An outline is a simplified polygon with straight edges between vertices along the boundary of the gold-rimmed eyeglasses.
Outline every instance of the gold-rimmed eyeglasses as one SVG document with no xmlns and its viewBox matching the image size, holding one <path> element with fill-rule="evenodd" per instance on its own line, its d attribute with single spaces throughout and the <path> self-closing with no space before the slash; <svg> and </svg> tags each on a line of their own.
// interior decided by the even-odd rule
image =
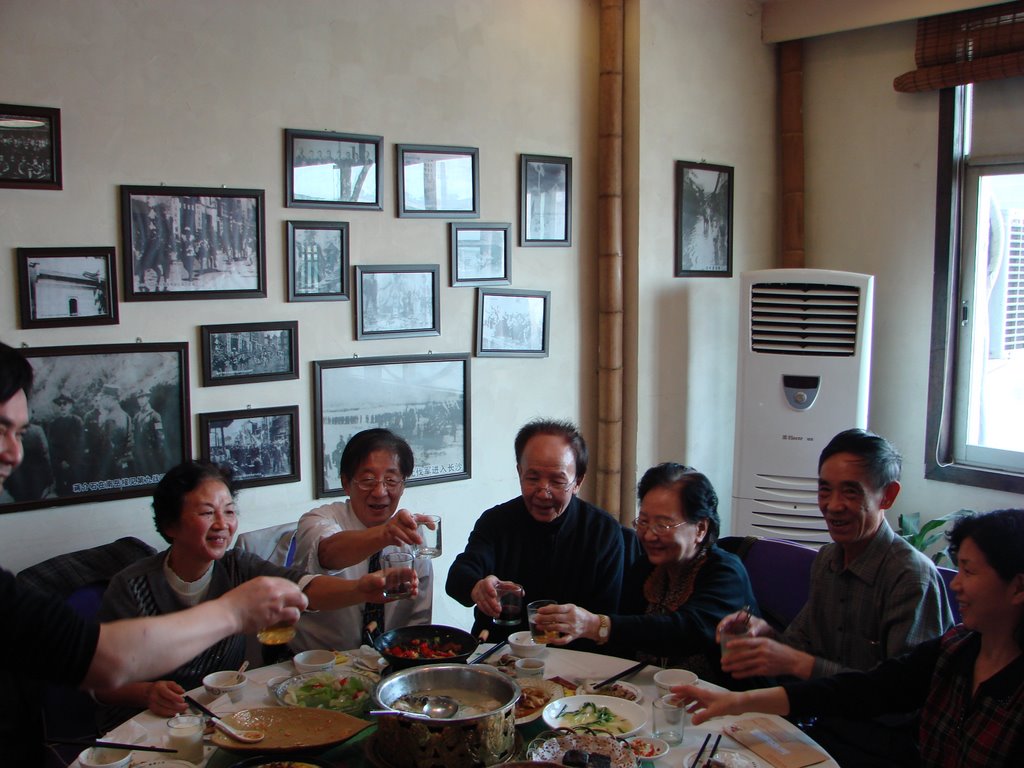
<svg viewBox="0 0 1024 768">
<path fill-rule="evenodd" d="M 648 520 L 637 517 L 632 522 L 632 527 L 641 534 L 649 528 L 657 536 L 662 537 L 670 535 L 673 530 L 690 522 L 684 521 L 674 524 L 660 523 L 652 523 Z"/>
<path fill-rule="evenodd" d="M 376 478 L 366 477 L 354 481 L 354 485 L 363 492 L 374 492 L 382 483 L 386 491 L 390 492 L 401 488 L 404 484 L 404 479 L 394 477 Z"/>
</svg>

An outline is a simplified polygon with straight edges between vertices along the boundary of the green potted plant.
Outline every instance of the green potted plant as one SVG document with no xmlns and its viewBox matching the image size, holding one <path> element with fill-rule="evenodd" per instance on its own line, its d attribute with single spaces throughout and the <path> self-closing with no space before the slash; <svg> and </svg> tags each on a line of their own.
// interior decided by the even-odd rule
<svg viewBox="0 0 1024 768">
<path fill-rule="evenodd" d="M 948 546 L 944 545 L 932 553 L 928 553 L 939 541 L 944 542 L 945 524 L 963 514 L 969 514 L 971 510 L 961 509 L 962 510 L 929 520 L 924 525 L 920 525 L 920 513 L 900 514 L 898 518 L 899 530 L 899 535 L 917 550 L 928 556 L 936 565 L 940 565 L 944 559 L 952 562 L 948 554 Z"/>
</svg>

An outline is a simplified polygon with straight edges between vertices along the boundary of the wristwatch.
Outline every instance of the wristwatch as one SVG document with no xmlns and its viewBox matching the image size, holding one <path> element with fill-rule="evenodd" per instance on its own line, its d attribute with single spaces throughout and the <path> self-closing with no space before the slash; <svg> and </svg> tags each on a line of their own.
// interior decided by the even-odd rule
<svg viewBox="0 0 1024 768">
<path fill-rule="evenodd" d="M 598 643 L 603 644 L 608 641 L 610 633 L 610 620 L 608 616 L 603 614 L 599 616 Z"/>
</svg>

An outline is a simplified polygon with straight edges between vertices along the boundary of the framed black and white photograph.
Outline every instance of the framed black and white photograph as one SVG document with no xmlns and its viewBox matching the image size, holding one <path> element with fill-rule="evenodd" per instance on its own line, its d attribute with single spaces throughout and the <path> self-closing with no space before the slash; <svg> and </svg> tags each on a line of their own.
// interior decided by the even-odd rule
<svg viewBox="0 0 1024 768">
<path fill-rule="evenodd" d="M 340 359 L 314 362 L 314 408 L 316 487 L 318 497 L 343 495 L 338 466 L 344 447 L 355 433 L 371 428 L 388 428 L 409 442 L 415 458 L 415 469 L 405 485 L 416 485 L 466 479 L 471 477 L 470 412 L 470 360 L 467 354 L 433 354 L 420 356 Z"/>
<path fill-rule="evenodd" d="M 382 210 L 380 191 L 380 163 L 383 140 L 380 136 L 285 129 L 286 206 L 300 208 L 321 208 Z"/>
<path fill-rule="evenodd" d="M 549 353 L 550 312 L 550 292 L 518 289 L 478 288 L 476 328 L 476 355 L 482 357 L 546 357 Z"/>
<path fill-rule="evenodd" d="M 319 301 L 340 301 L 349 299 L 349 222 L 308 221 L 287 221 L 288 272 L 288 302 Z"/>
<path fill-rule="evenodd" d="M 676 161 L 676 254 L 675 277 L 731 277 L 733 268 L 732 239 L 733 217 L 733 168 L 729 166 L 681 161 Z"/>
<path fill-rule="evenodd" d="M 479 218 L 479 148 L 428 145 L 398 144 L 396 148 L 397 193 L 397 216 L 402 217 Z"/>
<path fill-rule="evenodd" d="M 571 246 L 572 178 L 572 159 L 568 157 L 522 154 L 520 158 L 520 247 Z"/>
<path fill-rule="evenodd" d="M 203 371 L 203 386 L 211 386 L 295 379 L 299 378 L 298 321 L 280 321 L 274 322 L 213 325 L 201 326 L 201 340 Z"/>
<path fill-rule="evenodd" d="M 375 338 L 432 336 L 440 335 L 439 278 L 439 266 L 435 264 L 413 264 L 415 265 L 356 266 L 356 339 L 363 340 Z"/>
<path fill-rule="evenodd" d="M 251 189 L 121 186 L 122 251 L 124 262 L 125 301 L 255 298 L 266 297 L 265 220 L 264 190 Z"/>
<path fill-rule="evenodd" d="M 42 328 L 118 324 L 118 312 L 115 252 L 114 247 L 16 248 L 21 328 Z"/>
<path fill-rule="evenodd" d="M 18 188 L 58 190 L 62 189 L 61 130 L 60 109 L 54 108 L 5 104 L 0 104 L 0 188 Z"/>
<path fill-rule="evenodd" d="M 216 412 L 199 414 L 200 452 L 202 457 L 219 465 L 231 467 L 236 485 L 241 488 L 300 481 L 298 405 L 266 408 Z"/>
<path fill-rule="evenodd" d="M 451 287 L 502 285 L 511 285 L 511 262 L 510 223 L 468 223 L 452 222 L 450 226 Z"/>
<path fill-rule="evenodd" d="M 139 343 L 129 344 L 26 348 L 21 350 L 34 368 L 35 380 L 29 399 L 32 422 L 23 436 L 24 460 L 5 482 L 0 501 L 0 513 L 60 505 L 149 496 L 167 470 L 190 457 L 188 345 L 184 343 Z"/>
</svg>

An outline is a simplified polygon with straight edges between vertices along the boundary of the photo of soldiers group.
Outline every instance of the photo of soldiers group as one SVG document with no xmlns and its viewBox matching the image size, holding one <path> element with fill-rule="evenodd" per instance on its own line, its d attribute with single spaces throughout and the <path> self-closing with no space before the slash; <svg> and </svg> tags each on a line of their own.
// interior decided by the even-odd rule
<svg viewBox="0 0 1024 768">
<path fill-rule="evenodd" d="M 434 283 L 437 274 L 425 272 L 368 272 L 362 274 L 361 285 L 362 332 L 366 333 L 410 330 L 431 329 L 434 325 Z"/>
<path fill-rule="evenodd" d="M 520 350 L 541 350 L 543 346 L 544 316 L 544 299 L 540 297 L 498 296 L 486 296 L 483 318 L 483 349 Z"/>
<path fill-rule="evenodd" d="M 292 367 L 292 334 L 287 330 L 259 330 L 238 332 L 212 333 L 210 339 L 211 375 L 214 380 L 244 376 L 255 376 L 289 372 Z"/>
<path fill-rule="evenodd" d="M 293 417 L 286 415 L 262 415 L 243 418 L 212 420 L 208 426 L 210 461 L 231 467 L 236 481 L 273 478 L 295 474 L 292 461 Z"/>
<path fill-rule="evenodd" d="M 40 118 L 27 118 L 23 116 L 0 113 L 0 179 L 12 181 L 46 181 L 54 178 L 53 149 L 50 122 Z M 38 123 L 31 126 L 27 123 Z"/>
</svg>

